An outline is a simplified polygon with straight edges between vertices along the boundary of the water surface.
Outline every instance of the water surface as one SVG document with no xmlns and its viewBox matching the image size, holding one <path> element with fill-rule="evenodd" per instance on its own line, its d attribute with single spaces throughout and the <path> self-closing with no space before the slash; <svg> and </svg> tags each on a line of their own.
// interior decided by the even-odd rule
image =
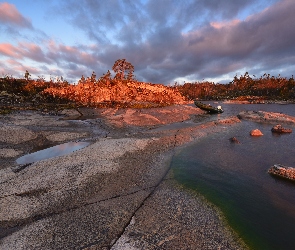
<svg viewBox="0 0 295 250">
<path fill-rule="evenodd" d="M 244 240 L 252 249 L 294 249 L 295 241 L 295 183 L 272 177 L 267 172 L 268 168 L 277 163 L 289 166 L 295 167 L 295 126 L 284 125 L 293 129 L 293 134 L 276 135 L 271 132 L 272 124 L 261 124 L 248 121 L 243 121 L 222 133 L 210 135 L 199 142 L 186 148 L 174 157 L 172 165 L 177 179 L 186 186 L 196 190 L 221 209 L 230 225 Z M 211 115 L 210 119 L 216 119 L 235 114 L 243 110 L 261 110 L 285 113 L 291 115 L 295 115 L 295 105 L 278 105 L 274 104 L 254 105 L 221 104 L 225 112 L 215 117 Z M 249 131 L 256 128 L 260 129 L 265 136 L 259 137 L 250 137 Z M 234 136 L 242 143 L 238 144 L 231 143 L 228 139 Z"/>
<path fill-rule="evenodd" d="M 16 160 L 17 164 L 27 164 L 46 159 L 59 156 L 65 155 L 71 153 L 75 151 L 83 148 L 89 145 L 91 143 L 83 141 L 85 142 L 70 142 L 62 144 L 47 148 L 47 149 L 40 150 L 33 153 L 28 154 L 21 157 Z"/>
</svg>

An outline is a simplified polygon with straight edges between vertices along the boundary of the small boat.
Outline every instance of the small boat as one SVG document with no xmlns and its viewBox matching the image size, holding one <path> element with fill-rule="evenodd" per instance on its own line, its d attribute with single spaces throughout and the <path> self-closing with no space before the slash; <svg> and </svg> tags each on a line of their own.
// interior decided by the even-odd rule
<svg viewBox="0 0 295 250">
<path fill-rule="evenodd" d="M 208 112 L 209 113 L 222 113 L 224 112 L 221 107 L 221 106 L 214 107 L 209 104 L 209 105 L 203 103 L 195 100 L 194 103 L 196 106 L 197 107 L 203 110 Z"/>
</svg>

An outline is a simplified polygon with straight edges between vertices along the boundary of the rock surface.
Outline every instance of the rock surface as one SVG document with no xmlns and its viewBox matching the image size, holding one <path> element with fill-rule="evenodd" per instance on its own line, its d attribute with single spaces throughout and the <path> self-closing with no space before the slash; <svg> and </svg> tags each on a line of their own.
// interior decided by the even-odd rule
<svg viewBox="0 0 295 250">
<path fill-rule="evenodd" d="M 281 126 L 283 125 L 278 124 L 276 125 L 270 130 L 274 133 L 292 133 L 292 129 L 288 129 Z"/>
<path fill-rule="evenodd" d="M 250 133 L 251 136 L 261 136 L 264 134 L 258 129 L 253 129 L 255 130 L 251 130 Z"/>
<path fill-rule="evenodd" d="M 290 116 L 285 114 L 272 112 L 258 111 L 243 111 L 238 114 L 238 118 L 241 119 L 250 120 L 258 122 L 262 122 L 279 123 L 295 124 L 295 117 Z"/>
<path fill-rule="evenodd" d="M 29 141 L 36 138 L 37 136 L 34 132 L 24 127 L 23 127 L 5 125 L 0 127 L 0 141 L 2 142 L 14 144 L 20 144 L 18 143 Z"/>
<path fill-rule="evenodd" d="M 295 168 L 284 166 L 280 164 L 275 164 L 275 165 L 271 167 L 267 172 L 273 175 L 277 176 L 294 181 L 295 181 Z"/>
<path fill-rule="evenodd" d="M 90 119 L 82 120 L 62 120 L 57 116 L 52 116 L 29 111 L 0 116 L 0 121 L 8 130 L 17 127 L 18 131 L 29 131 L 30 137 L 16 138 L 20 133 L 7 133 L 6 140 L 0 140 L 2 151 L 11 155 L 0 159 L 0 249 L 205 249 L 246 249 L 246 247 L 228 227 L 222 218 L 220 212 L 196 193 L 191 193 L 183 189 L 176 183 L 170 170 L 171 157 L 176 153 L 179 147 L 205 136 L 209 133 L 218 133 L 240 121 L 234 117 L 227 119 L 203 124 L 190 122 L 189 126 L 173 127 L 173 123 L 191 119 L 198 115 L 198 108 L 194 114 L 191 107 L 174 106 L 160 109 L 153 109 L 141 111 L 108 109 L 96 110 L 97 114 Z M 80 139 L 92 141 L 90 146 L 66 155 L 36 162 L 19 171 L 13 171 L 17 156 L 14 152 L 30 153 L 35 147 L 44 147 L 57 142 L 59 134 L 64 142 L 71 140 Z M 151 123 L 149 119 L 141 119 L 143 115 L 155 117 Z M 82 114 L 91 110 L 83 110 Z"/>
</svg>

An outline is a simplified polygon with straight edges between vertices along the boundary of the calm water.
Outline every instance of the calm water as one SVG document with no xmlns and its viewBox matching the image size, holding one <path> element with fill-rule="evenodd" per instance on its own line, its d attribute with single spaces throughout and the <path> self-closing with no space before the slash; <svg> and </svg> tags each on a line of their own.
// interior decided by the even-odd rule
<svg viewBox="0 0 295 250">
<path fill-rule="evenodd" d="M 267 172 L 268 168 L 277 163 L 289 166 L 295 167 L 295 126 L 283 125 L 293 129 L 293 133 L 281 135 L 272 134 L 271 129 L 273 125 L 261 124 L 248 121 L 243 121 L 225 132 L 212 135 L 187 148 L 174 157 L 173 166 L 177 179 L 189 188 L 195 189 L 222 210 L 229 224 L 252 249 L 295 249 L 295 183 L 272 177 Z M 207 117 L 210 120 L 237 114 L 243 110 L 261 110 L 279 112 L 295 116 L 295 105 L 278 105 L 274 104 L 254 105 L 246 105 L 222 104 L 224 114 Z M 256 138 L 249 136 L 249 131 L 256 128 L 263 132 L 264 136 Z M 242 144 L 230 143 L 229 138 L 235 136 Z"/>
<path fill-rule="evenodd" d="M 90 144 L 89 142 L 70 142 L 66 143 L 47 148 L 47 149 L 40 150 L 36 152 L 25 155 L 21 157 L 16 160 L 17 164 L 25 164 L 32 163 L 37 161 L 68 154 L 80 149 L 84 148 Z"/>
</svg>

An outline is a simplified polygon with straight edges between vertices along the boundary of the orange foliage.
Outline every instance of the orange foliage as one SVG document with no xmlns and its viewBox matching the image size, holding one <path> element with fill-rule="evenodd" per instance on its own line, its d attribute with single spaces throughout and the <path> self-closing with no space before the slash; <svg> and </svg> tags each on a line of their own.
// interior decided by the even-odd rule
<svg viewBox="0 0 295 250">
<path fill-rule="evenodd" d="M 169 105 L 177 103 L 183 103 L 184 99 L 181 95 L 176 89 L 159 84 L 152 84 L 140 82 L 125 82 L 117 80 L 112 80 L 112 84 L 108 85 L 99 85 L 87 80 L 83 83 L 79 83 L 78 85 L 69 85 L 63 88 L 55 87 L 48 88 L 43 91 L 43 93 L 51 95 L 54 97 L 57 97 L 71 100 L 83 105 L 95 106 L 100 103 L 109 102 L 117 102 L 121 103 L 136 102 L 150 102 L 162 104 Z"/>
</svg>

